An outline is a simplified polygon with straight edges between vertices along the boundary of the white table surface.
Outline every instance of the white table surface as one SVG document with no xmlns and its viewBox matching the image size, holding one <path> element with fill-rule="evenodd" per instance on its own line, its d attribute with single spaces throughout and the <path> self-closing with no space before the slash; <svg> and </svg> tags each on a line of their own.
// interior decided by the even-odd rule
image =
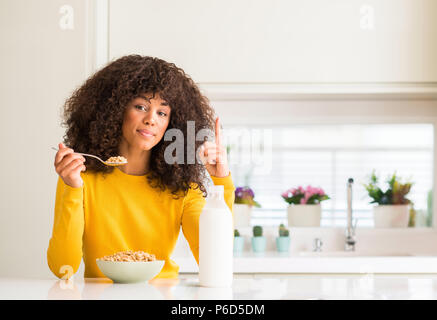
<svg viewBox="0 0 437 320">
<path fill-rule="evenodd" d="M 114 284 L 111 280 L 103 278 L 99 279 L 93 278 L 68 280 L 12 278 L 0 278 L 0 299 L 99 299 L 103 300 L 120 299 L 146 299 L 203 300 L 216 299 L 253 300 L 288 299 L 325 299 L 329 300 L 346 299 L 375 299 L 380 300 L 387 299 L 391 300 L 402 299 L 437 299 L 437 274 L 354 274 L 274 274 L 270 275 L 262 274 L 235 274 L 232 288 L 210 288 L 200 287 L 197 274 L 180 274 L 180 278 L 175 280 L 165 279 L 159 279 L 153 280 L 148 283 L 130 284 Z"/>
</svg>

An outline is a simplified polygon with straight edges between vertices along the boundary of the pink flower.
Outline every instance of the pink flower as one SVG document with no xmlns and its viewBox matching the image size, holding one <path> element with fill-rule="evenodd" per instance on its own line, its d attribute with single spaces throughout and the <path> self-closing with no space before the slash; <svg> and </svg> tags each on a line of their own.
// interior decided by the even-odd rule
<svg viewBox="0 0 437 320">
<path fill-rule="evenodd" d="M 315 193 L 315 188 L 314 188 L 309 185 L 308 185 L 306 189 L 306 193 L 311 195 Z"/>
<path fill-rule="evenodd" d="M 326 195 L 323 189 L 319 187 L 314 187 L 310 185 L 305 186 L 307 187 L 298 186 L 297 188 L 291 188 L 286 191 L 282 193 L 282 197 L 290 204 L 295 203 L 293 204 L 299 203 L 304 205 L 309 203 L 313 204 L 317 204 L 326 199 L 322 199 L 325 197 L 329 199 Z"/>
<path fill-rule="evenodd" d="M 289 189 L 287 190 L 282 193 L 282 197 L 287 198 L 292 196 L 292 189 Z"/>
</svg>

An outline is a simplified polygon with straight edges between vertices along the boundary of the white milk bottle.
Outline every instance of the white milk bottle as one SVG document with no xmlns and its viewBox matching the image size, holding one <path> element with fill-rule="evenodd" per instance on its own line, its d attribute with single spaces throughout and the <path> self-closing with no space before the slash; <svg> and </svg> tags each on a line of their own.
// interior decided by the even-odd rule
<svg viewBox="0 0 437 320">
<path fill-rule="evenodd" d="M 224 201 L 224 185 L 210 186 L 206 201 L 199 219 L 199 282 L 201 286 L 210 287 L 231 287 L 233 278 L 233 220 L 231 211 Z"/>
</svg>

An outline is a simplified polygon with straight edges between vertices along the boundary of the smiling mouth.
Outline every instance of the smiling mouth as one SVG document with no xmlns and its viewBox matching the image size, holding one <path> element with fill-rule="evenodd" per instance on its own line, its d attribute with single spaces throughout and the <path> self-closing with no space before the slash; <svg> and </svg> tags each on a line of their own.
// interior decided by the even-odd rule
<svg viewBox="0 0 437 320">
<path fill-rule="evenodd" d="M 144 137 L 152 137 L 156 136 L 154 134 L 139 130 L 137 130 L 138 133 Z"/>
</svg>

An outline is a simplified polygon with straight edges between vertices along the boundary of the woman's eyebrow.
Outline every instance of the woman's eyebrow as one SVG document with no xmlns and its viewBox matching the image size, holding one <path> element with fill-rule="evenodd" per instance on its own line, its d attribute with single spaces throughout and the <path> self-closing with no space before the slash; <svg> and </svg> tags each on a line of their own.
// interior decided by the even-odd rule
<svg viewBox="0 0 437 320">
<path fill-rule="evenodd" d="M 147 101 L 149 104 L 151 99 L 152 98 L 149 98 L 143 95 L 139 95 L 138 97 L 143 99 Z M 169 103 L 166 101 L 164 101 L 160 104 L 163 106 L 169 106 Z"/>
<path fill-rule="evenodd" d="M 147 97 L 143 95 L 138 95 L 137 98 L 141 98 L 145 100 L 150 103 L 150 98 Z"/>
</svg>

